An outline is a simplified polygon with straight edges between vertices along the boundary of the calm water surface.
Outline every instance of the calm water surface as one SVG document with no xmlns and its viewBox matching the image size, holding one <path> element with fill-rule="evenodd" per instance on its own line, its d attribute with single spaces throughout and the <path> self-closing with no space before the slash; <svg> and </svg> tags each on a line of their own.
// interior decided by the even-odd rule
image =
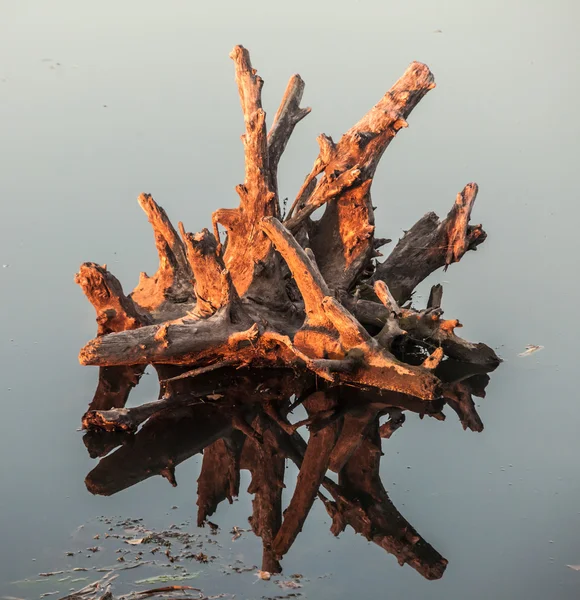
<svg viewBox="0 0 580 600">
<path fill-rule="evenodd" d="M 149 227 L 135 200 L 140 191 L 151 192 L 172 218 L 194 231 L 209 225 L 212 210 L 238 203 L 233 187 L 243 179 L 242 121 L 228 53 L 237 42 L 247 46 L 263 79 L 265 109 L 273 115 L 289 75 L 298 71 L 307 83 L 303 102 L 314 110 L 298 127 L 281 163 L 280 193 L 292 199 L 317 153 L 315 138 L 322 131 L 337 138 L 373 105 L 414 59 L 429 64 L 439 86 L 421 102 L 384 157 L 373 186 L 378 235 L 396 238 L 429 209 L 445 215 L 459 190 L 470 180 L 481 186 L 472 220 L 483 223 L 489 240 L 446 273 L 437 273 L 417 292 L 425 298 L 430 283 L 445 280 L 445 315 L 463 321 L 465 338 L 493 345 L 506 361 L 493 375 L 478 409 L 486 426 L 482 434 L 463 431 L 452 412 L 444 423 L 410 415 L 403 429 L 384 445 L 381 473 L 391 499 L 408 521 L 450 562 L 443 579 L 431 583 L 349 529 L 336 541 L 322 503 L 315 504 L 304 530 L 285 559 L 285 573 L 302 573 L 312 581 L 302 591 L 309 598 L 435 598 L 577 599 L 580 575 L 566 566 L 580 564 L 580 481 L 578 474 L 580 404 L 576 389 L 578 327 L 572 315 L 578 295 L 577 174 L 580 121 L 577 108 L 580 7 L 574 2 L 370 2 L 218 3 L 130 1 L 89 3 L 4 0 L 0 3 L 0 204 L 0 354 L 2 413 L 0 436 L 0 594 L 33 599 L 54 586 L 20 587 L 11 582 L 67 566 L 66 550 L 89 546 L 102 527 L 97 515 L 141 518 L 153 528 L 194 518 L 199 456 L 177 467 L 178 488 L 156 476 L 109 498 L 88 494 L 83 478 L 94 466 L 76 429 L 96 384 L 97 370 L 78 366 L 76 352 L 94 333 L 94 313 L 72 278 L 82 260 L 106 263 L 129 291 L 142 271 L 154 272 L 157 260 Z M 244 473 L 239 502 L 221 506 L 213 519 L 222 526 L 223 560 L 258 564 L 262 545 L 250 533 L 231 543 L 230 528 L 245 525 L 252 506 Z M 214 565 L 200 576 L 200 586 L 212 593 L 237 591 L 241 598 L 280 594 L 250 573 L 225 578 Z M 153 376 L 146 376 L 131 398 L 132 405 L 153 399 L 156 393 Z M 528 358 L 517 357 L 528 343 L 546 347 Z"/>
</svg>

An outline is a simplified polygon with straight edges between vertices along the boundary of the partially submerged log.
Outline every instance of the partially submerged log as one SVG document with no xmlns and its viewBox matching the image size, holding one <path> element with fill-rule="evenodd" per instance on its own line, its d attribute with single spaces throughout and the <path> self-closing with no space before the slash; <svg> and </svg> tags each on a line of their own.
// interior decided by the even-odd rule
<svg viewBox="0 0 580 600">
<path fill-rule="evenodd" d="M 192 235 L 180 222 L 176 229 L 165 212 L 148 193 L 138 199 L 152 226 L 160 264 L 152 278 L 143 273 L 136 288 L 126 296 L 115 277 L 96 263 L 84 263 L 76 279 L 97 311 L 98 335 L 80 351 L 80 363 L 101 367 L 101 386 L 109 391 L 91 410 L 121 409 L 146 365 L 174 365 L 191 376 L 222 367 L 290 368 L 333 385 L 345 384 L 362 390 L 393 391 L 431 402 L 450 394 L 434 371 L 445 357 L 493 368 L 501 361 L 486 344 L 471 344 L 453 333 L 460 321 L 442 319 L 441 288 L 437 286 L 425 310 L 407 305 L 417 285 L 435 270 L 447 267 L 486 240 L 482 226 L 469 224 L 478 186 L 470 182 L 459 194 L 448 216 L 441 222 L 430 212 L 407 232 L 384 262 L 377 264 L 378 248 L 389 240 L 376 237 L 371 185 L 380 159 L 419 101 L 435 86 L 433 76 L 426 65 L 414 62 L 379 102 L 336 142 L 326 134 L 318 137 L 320 151 L 286 215 L 281 211 L 277 167 L 294 128 L 311 110 L 299 107 L 305 84 L 298 75 L 292 77 L 268 133 L 261 95 L 263 81 L 252 66 L 248 51 L 240 45 L 231 52 L 244 120 L 245 179 L 237 188 L 240 206 L 215 210 L 211 228 Z M 424 349 L 424 360 L 418 363 L 406 359 L 408 347 Z M 325 210 L 318 220 L 312 216 L 321 206 Z"/>
</svg>

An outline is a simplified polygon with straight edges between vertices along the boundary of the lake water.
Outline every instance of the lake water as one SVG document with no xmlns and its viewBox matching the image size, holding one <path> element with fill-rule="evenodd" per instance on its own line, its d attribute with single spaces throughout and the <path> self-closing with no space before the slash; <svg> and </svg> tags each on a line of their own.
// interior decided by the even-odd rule
<svg viewBox="0 0 580 600">
<path fill-rule="evenodd" d="M 462 320 L 465 338 L 490 344 L 504 359 L 477 405 L 486 429 L 481 434 L 463 430 L 452 411 L 444 423 L 409 415 L 403 428 L 384 444 L 380 475 L 393 503 L 416 530 L 450 562 L 442 579 L 431 582 L 349 529 L 335 540 L 323 504 L 316 502 L 303 531 L 284 560 L 284 574 L 300 573 L 310 581 L 297 591 L 310 598 L 436 598 L 577 599 L 580 573 L 566 566 L 580 564 L 580 482 L 578 475 L 580 404 L 575 386 L 577 327 L 573 312 L 578 293 L 577 165 L 580 118 L 577 108 L 580 6 L 570 1 L 458 2 L 268 2 L 204 4 L 184 1 L 98 2 L 3 0 L 0 4 L 0 205 L 0 355 L 2 411 L 0 443 L 0 595 L 31 599 L 53 589 L 67 594 L 70 583 L 13 584 L 42 572 L 75 567 L 65 552 L 93 546 L 107 528 L 97 517 L 140 518 L 152 529 L 190 520 L 194 532 L 199 454 L 177 467 L 178 488 L 157 476 L 110 497 L 89 495 L 83 478 L 95 467 L 76 428 L 96 386 L 97 370 L 77 365 L 77 352 L 95 331 L 93 310 L 72 280 L 81 261 L 105 263 L 130 291 L 141 271 L 154 272 L 157 260 L 150 229 L 135 199 L 141 191 L 150 192 L 174 220 L 195 231 L 209 225 L 212 210 L 238 204 L 233 187 L 243 179 L 242 122 L 229 52 L 236 43 L 245 44 L 264 82 L 264 105 L 272 116 L 291 73 L 299 72 L 307 84 L 303 103 L 314 110 L 297 128 L 280 164 L 280 195 L 292 198 L 317 155 L 316 136 L 322 131 L 337 138 L 380 98 L 413 59 L 428 63 L 438 87 L 426 96 L 384 156 L 373 185 L 378 235 L 395 239 L 428 210 L 446 215 L 457 193 L 470 180 L 481 186 L 471 221 L 483 223 L 489 237 L 479 250 L 424 283 L 418 293 L 425 298 L 430 284 L 443 280 L 445 315 Z M 246 528 L 251 509 L 247 473 L 243 473 L 239 502 L 222 505 L 211 519 L 220 525 L 221 564 L 260 564 L 261 544 L 250 532 L 231 542 L 233 526 Z M 227 576 L 214 564 L 195 566 L 201 573 L 195 584 L 208 593 L 235 592 L 244 599 L 288 593 L 248 572 Z M 131 396 L 131 406 L 156 398 L 155 378 L 148 374 Z M 517 355 L 530 343 L 545 349 L 523 359 Z M 100 565 L 101 553 L 85 555 L 75 560 Z M 289 498 L 295 467 L 290 467 L 284 498 Z"/>
</svg>

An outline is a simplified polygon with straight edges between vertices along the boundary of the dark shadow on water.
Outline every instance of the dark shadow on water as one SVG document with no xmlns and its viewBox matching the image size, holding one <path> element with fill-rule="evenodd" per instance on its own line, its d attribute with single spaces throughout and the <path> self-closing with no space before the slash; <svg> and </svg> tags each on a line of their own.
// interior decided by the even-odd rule
<svg viewBox="0 0 580 600">
<path fill-rule="evenodd" d="M 249 519 L 253 531 L 263 543 L 262 571 L 281 572 L 281 562 L 307 521 L 308 514 L 315 500 L 321 500 L 332 520 L 331 531 L 336 536 L 348 527 L 396 557 L 400 565 L 408 564 L 427 579 L 441 579 L 448 561 L 419 534 L 394 506 L 380 478 L 381 445 L 404 424 L 406 411 L 444 421 L 446 406 L 456 413 L 464 428 L 479 431 L 484 428 L 473 401 L 473 396 L 483 397 L 490 377 L 479 367 L 447 360 L 438 367 L 436 374 L 444 383 L 444 397 L 436 401 L 422 401 L 402 393 L 363 391 L 345 386 L 328 387 L 288 370 L 221 370 L 191 379 L 180 379 L 162 384 L 160 400 L 133 408 L 123 409 L 129 390 L 140 378 L 128 368 L 121 374 L 115 369 L 101 369 L 97 393 L 83 421 L 88 430 L 83 439 L 91 457 L 103 457 L 86 478 L 86 487 L 92 494 L 111 495 L 159 474 L 175 486 L 175 467 L 198 453 L 204 453 L 198 484 L 198 526 L 202 526 L 224 500 L 232 501 L 239 493 L 240 471 L 245 468 L 252 475 L 248 493 L 253 494 L 253 513 Z M 283 508 L 282 501 L 287 459 L 299 468 L 294 492 L 287 507 Z M 156 367 L 162 381 L 180 374 L 178 367 Z M 301 404 L 307 412 L 307 419 L 296 422 L 291 410 Z M 328 470 L 338 474 L 337 483 L 327 476 Z"/>
</svg>

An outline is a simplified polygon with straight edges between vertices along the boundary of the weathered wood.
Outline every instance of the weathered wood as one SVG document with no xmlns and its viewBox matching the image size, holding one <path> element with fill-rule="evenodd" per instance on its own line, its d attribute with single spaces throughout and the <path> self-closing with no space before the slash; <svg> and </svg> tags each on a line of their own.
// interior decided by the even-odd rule
<svg viewBox="0 0 580 600">
<path fill-rule="evenodd" d="M 273 543 L 274 552 L 280 557 L 286 554 L 302 529 L 307 516 L 316 498 L 319 487 L 328 468 L 328 464 L 336 441 L 339 429 L 339 423 L 335 421 L 323 429 L 311 432 L 307 448 L 303 458 L 294 493 L 287 508 L 284 512 L 284 519 Z M 305 399 L 304 405 L 310 415 L 333 408 L 336 404 L 336 399 L 330 394 L 326 392 L 318 392 Z"/>
<path fill-rule="evenodd" d="M 472 343 L 456 335 L 454 329 L 462 326 L 458 320 L 444 320 L 440 318 L 443 312 L 439 307 L 432 307 L 422 311 L 411 309 L 401 309 L 396 323 L 392 323 L 392 310 L 376 302 L 364 299 L 350 298 L 344 300 L 351 313 L 363 324 L 368 327 L 381 327 L 385 330 L 377 334 L 376 338 L 379 343 L 389 345 L 402 329 L 413 342 L 423 343 L 427 349 L 432 350 L 438 347 L 442 347 L 445 355 L 452 359 L 489 370 L 498 366 L 502 361 L 492 348 L 483 343 Z"/>
<path fill-rule="evenodd" d="M 442 287 L 434 286 L 425 311 L 406 304 L 418 284 L 437 268 L 449 266 L 486 239 L 481 226 L 468 224 L 477 192 L 477 184 L 468 184 L 443 222 L 430 212 L 401 239 L 383 264 L 374 265 L 380 247 L 389 240 L 376 237 L 371 184 L 381 157 L 419 101 L 435 86 L 432 72 L 423 64 L 414 61 L 383 98 L 337 141 L 320 134 L 318 155 L 283 222 L 279 201 L 277 176 L 279 163 L 296 124 L 311 111 L 300 106 L 305 84 L 298 74 L 291 77 L 268 134 L 261 94 L 263 83 L 243 46 L 236 46 L 231 54 L 244 122 L 243 142 L 245 158 L 244 183 L 238 186 L 239 206 L 215 210 L 212 217 L 213 232 L 188 233 L 180 222 L 180 238 L 164 210 L 146 193 L 138 199 L 153 228 L 160 266 L 152 278 L 144 274 L 131 295 L 125 296 L 120 284 L 104 267 L 85 262 L 76 278 L 97 311 L 98 333 L 79 353 L 80 364 L 102 367 L 99 390 L 83 422 L 86 427 L 132 431 L 164 405 L 183 400 L 173 384 L 225 368 L 294 369 L 302 378 L 376 394 L 391 392 L 425 403 L 424 413 L 443 419 L 439 406 L 444 397 L 475 428 L 479 427 L 464 394 L 442 382 L 439 367 L 449 358 L 492 368 L 501 361 L 490 347 L 461 339 L 454 332 L 460 321 L 441 319 Z M 124 410 L 129 393 L 149 363 L 155 367 L 161 380 L 162 401 Z M 365 423 L 334 415 L 346 428 L 331 462 L 336 469 L 357 449 L 349 433 Z M 289 430 L 272 405 L 268 410 L 275 423 Z M 325 207 L 320 220 L 311 219 L 315 209 Z M 220 224 L 225 229 L 226 237 L 220 240 Z"/>
<path fill-rule="evenodd" d="M 238 298 L 230 276 L 221 257 L 215 237 L 206 229 L 196 234 L 187 233 L 180 221 L 179 228 L 186 245 L 188 261 L 195 276 L 195 292 L 198 299 L 191 314 L 201 318 L 212 316 L 220 309 L 238 303 Z"/>
<path fill-rule="evenodd" d="M 151 318 L 137 307 L 133 299 L 124 295 L 121 284 L 106 268 L 94 263 L 84 263 L 75 278 L 75 282 L 80 285 L 88 299 L 94 307 L 97 314 L 97 336 L 103 336 L 109 333 L 135 329 L 149 323 Z M 93 399 L 89 406 L 88 410 L 107 410 L 113 408 L 123 408 L 131 391 L 138 383 L 145 369 L 145 365 L 124 365 L 99 368 L 99 382 Z"/>
<path fill-rule="evenodd" d="M 150 277 L 145 273 L 141 273 L 139 283 L 131 295 L 132 299 L 142 308 L 152 313 L 161 312 L 161 319 L 172 318 L 165 311 L 173 312 L 176 305 L 195 301 L 195 296 L 192 284 L 193 276 L 187 260 L 184 246 L 163 208 L 156 203 L 150 194 L 141 194 L 138 199 L 139 204 L 146 214 L 154 232 L 155 242 L 159 257 L 159 267 L 154 276 Z"/>
<path fill-rule="evenodd" d="M 200 374 L 196 379 L 176 379 L 177 367 L 157 367 L 166 393 L 175 394 L 171 403 L 157 402 L 158 409 L 135 435 L 100 432 L 99 447 L 111 449 L 120 444 L 124 445 L 102 459 L 86 478 L 86 486 L 93 494 L 112 495 L 155 475 L 160 475 L 176 486 L 175 467 L 195 454 L 204 451 L 203 465 L 198 482 L 198 521 L 201 526 L 223 500 L 230 500 L 238 493 L 240 469 L 249 469 L 252 478 L 248 492 L 253 494 L 251 525 L 263 544 L 262 571 L 281 572 L 280 558 L 287 553 L 304 525 L 316 497 L 322 500 L 332 519 L 331 530 L 336 536 L 349 525 L 357 532 L 395 556 L 400 564 L 408 564 L 428 579 L 438 579 L 443 573 L 448 562 L 417 533 L 393 505 L 380 479 L 380 436 L 387 439 L 404 421 L 403 410 L 436 416 L 438 410 L 433 404 L 402 393 L 334 388 L 312 392 L 313 384 L 302 389 L 303 381 L 287 370 L 234 371 L 227 369 Z M 445 392 L 458 385 L 468 387 L 471 393 L 482 395 L 489 378 L 482 373 L 472 374 L 461 362 L 446 368 L 443 362 L 436 371 L 445 381 Z M 282 516 L 282 496 L 287 458 L 299 467 L 298 481 L 287 509 Z M 290 424 L 287 411 L 302 399 L 310 417 L 306 421 Z M 192 406 L 190 395 L 214 389 L 219 382 L 226 390 Z M 325 476 L 329 468 L 340 471 L 338 485 Z M 307 424 L 311 428 L 308 443 L 296 429 Z M 379 429 L 379 416 L 387 413 L 391 419 Z M 332 499 L 320 493 L 323 487 Z M 94 445 L 93 456 L 101 455 Z M 291 404 L 294 394 L 299 399 Z"/>
<path fill-rule="evenodd" d="M 448 562 L 431 545 L 426 542 L 395 508 L 382 484 L 379 471 L 381 453 L 379 432 L 377 419 L 374 426 L 342 470 L 339 476 L 339 485 L 326 479 L 323 486 L 333 495 L 335 503 L 324 503 L 333 521 L 331 531 L 337 536 L 348 524 L 357 532 L 395 556 L 401 566 L 407 564 L 416 570 L 427 579 L 438 579 L 442 577 Z"/>
<path fill-rule="evenodd" d="M 318 497 L 323 501 L 333 521 L 331 531 L 337 536 L 348 524 L 357 532 L 397 557 L 400 564 L 408 564 L 428 579 L 439 579 L 445 570 L 447 562 L 436 550 L 425 541 L 394 507 L 382 485 L 378 469 L 381 455 L 378 434 L 378 419 L 374 416 L 374 424 L 368 429 L 347 463 L 348 467 L 341 471 L 341 481 L 337 484 L 325 476 L 322 480 L 322 485 L 331 495 L 334 501 L 330 501 L 322 494 L 318 492 Z M 304 460 L 311 442 L 306 443 L 299 433 L 286 434 L 279 428 L 277 434 L 277 441 L 284 454 L 297 465 L 306 480 L 319 477 L 320 468 L 308 475 L 309 471 L 303 468 Z M 309 490 L 312 486 L 312 482 L 306 481 L 304 486 Z"/>
<path fill-rule="evenodd" d="M 198 509 L 197 522 L 198 526 L 202 526 L 210 515 L 214 514 L 218 505 L 226 498 L 231 505 L 233 498 L 238 496 L 240 480 L 240 458 L 244 436 L 240 431 L 233 431 L 231 436 L 217 440 L 203 450 L 203 459 L 200 474 L 197 481 L 198 485 L 197 491 L 198 495 L 197 505 Z"/>
<path fill-rule="evenodd" d="M 97 335 L 102 336 L 114 332 L 135 329 L 151 322 L 147 314 L 140 311 L 132 299 L 124 295 L 120 282 L 106 268 L 95 263 L 84 263 L 75 277 L 75 281 L 81 288 L 97 312 Z"/>
<path fill-rule="evenodd" d="M 192 317 L 162 324 L 143 327 L 137 330 L 112 334 L 92 340 L 82 349 L 79 357 L 81 364 L 104 366 L 132 364 L 149 364 L 154 363 L 169 364 L 192 365 L 204 360 L 210 361 L 218 357 L 227 357 L 238 349 L 240 345 L 256 339 L 258 334 L 257 328 L 248 321 L 233 323 L 229 320 L 228 308 L 225 307 L 216 312 L 212 318 L 200 320 Z"/>
<path fill-rule="evenodd" d="M 279 451 L 274 437 L 264 416 L 259 414 L 252 423 L 253 428 L 261 438 L 247 436 L 243 449 L 240 464 L 241 468 L 249 470 L 251 474 L 251 483 L 247 491 L 254 496 L 252 503 L 253 512 L 249 519 L 253 532 L 262 539 L 263 549 L 262 570 L 271 573 L 278 573 L 282 571 L 274 545 L 282 522 L 282 492 L 284 487 L 285 465 L 284 457 Z"/>
<path fill-rule="evenodd" d="M 420 63 L 413 63 L 399 80 L 372 109 L 335 144 L 330 137 L 319 136 L 320 152 L 313 171 L 320 171 L 322 175 L 309 198 L 299 206 L 287 223 L 287 227 L 292 231 L 320 206 L 328 202 L 324 215 L 312 228 L 310 239 L 321 271 L 330 288 L 349 289 L 374 255 L 374 220 L 370 189 L 373 177 L 382 154 L 400 129 L 407 126 L 406 119 L 416 105 L 427 92 L 434 87 L 433 76 L 427 67 Z"/>
<path fill-rule="evenodd" d="M 122 366 L 100 367 L 99 372 L 98 385 L 93 399 L 89 405 L 88 410 L 108 410 L 114 408 L 123 408 L 127 401 L 131 390 L 138 384 L 147 365 L 138 365 L 136 366 Z"/>
<path fill-rule="evenodd" d="M 431 212 L 422 217 L 399 241 L 384 263 L 377 265 L 373 278 L 386 281 L 395 298 L 402 304 L 408 300 L 416 286 L 429 275 L 438 269 L 459 261 L 468 250 L 475 250 L 486 238 L 486 234 L 480 225 L 469 225 L 469 220 L 479 187 L 474 183 L 470 183 L 458 194 L 454 205 L 444 220 L 440 221 L 436 214 Z"/>
<path fill-rule="evenodd" d="M 329 461 L 329 469 L 334 472 L 339 473 L 356 450 L 364 438 L 366 431 L 374 420 L 380 409 L 367 404 L 362 406 L 358 410 L 349 412 L 344 416 L 341 424 L 340 433 L 331 454 Z"/>
<path fill-rule="evenodd" d="M 443 288 L 441 284 L 437 284 L 432 286 L 427 304 L 427 308 L 440 308 L 442 303 L 443 292 Z"/>
<path fill-rule="evenodd" d="M 485 397 L 485 388 L 489 381 L 489 376 L 484 374 L 477 374 L 460 380 L 447 383 L 444 387 L 443 395 L 447 403 L 456 413 L 464 429 L 469 429 L 476 432 L 481 432 L 484 428 L 483 423 L 478 413 L 472 396 Z"/>
<path fill-rule="evenodd" d="M 256 271 L 257 264 L 263 265 L 269 272 L 273 287 L 269 291 L 272 298 L 283 296 L 284 290 L 281 286 L 281 276 L 277 264 L 271 261 L 271 244 L 258 225 L 263 217 L 279 215 L 279 208 L 275 188 L 271 183 L 267 134 L 266 129 L 266 116 L 261 104 L 261 92 L 263 81 L 252 66 L 248 51 L 241 46 L 236 46 L 230 55 L 235 64 L 236 78 L 246 129 L 245 133 L 242 137 L 245 151 L 245 182 L 236 188 L 241 202 L 237 209 L 218 209 L 212 216 L 217 239 L 217 223 L 221 224 L 227 231 L 227 242 L 224 255 L 225 264 L 230 272 L 236 288 L 241 297 L 250 292 L 250 288 L 260 270 Z"/>
<path fill-rule="evenodd" d="M 268 148 L 270 184 L 277 196 L 278 195 L 277 172 L 280 159 L 296 125 L 300 121 L 311 112 L 311 108 L 300 108 L 300 104 L 305 86 L 304 82 L 299 75 L 295 74 L 290 79 L 278 110 L 274 118 L 272 126 L 268 134 Z"/>
<path fill-rule="evenodd" d="M 175 467 L 232 430 L 231 416 L 220 407 L 203 404 L 190 406 L 183 406 L 175 410 L 161 412 L 151 418 L 135 436 L 132 444 L 125 445 L 101 460 L 85 479 L 85 484 L 91 493 L 101 495 L 111 495 L 138 483 L 155 475 L 161 475 L 174 481 L 173 471 Z"/>
<path fill-rule="evenodd" d="M 398 430 L 404 423 L 407 417 L 400 411 L 392 411 L 389 420 L 379 427 L 379 431 L 380 437 L 384 439 L 390 439 L 394 432 Z"/>
</svg>

